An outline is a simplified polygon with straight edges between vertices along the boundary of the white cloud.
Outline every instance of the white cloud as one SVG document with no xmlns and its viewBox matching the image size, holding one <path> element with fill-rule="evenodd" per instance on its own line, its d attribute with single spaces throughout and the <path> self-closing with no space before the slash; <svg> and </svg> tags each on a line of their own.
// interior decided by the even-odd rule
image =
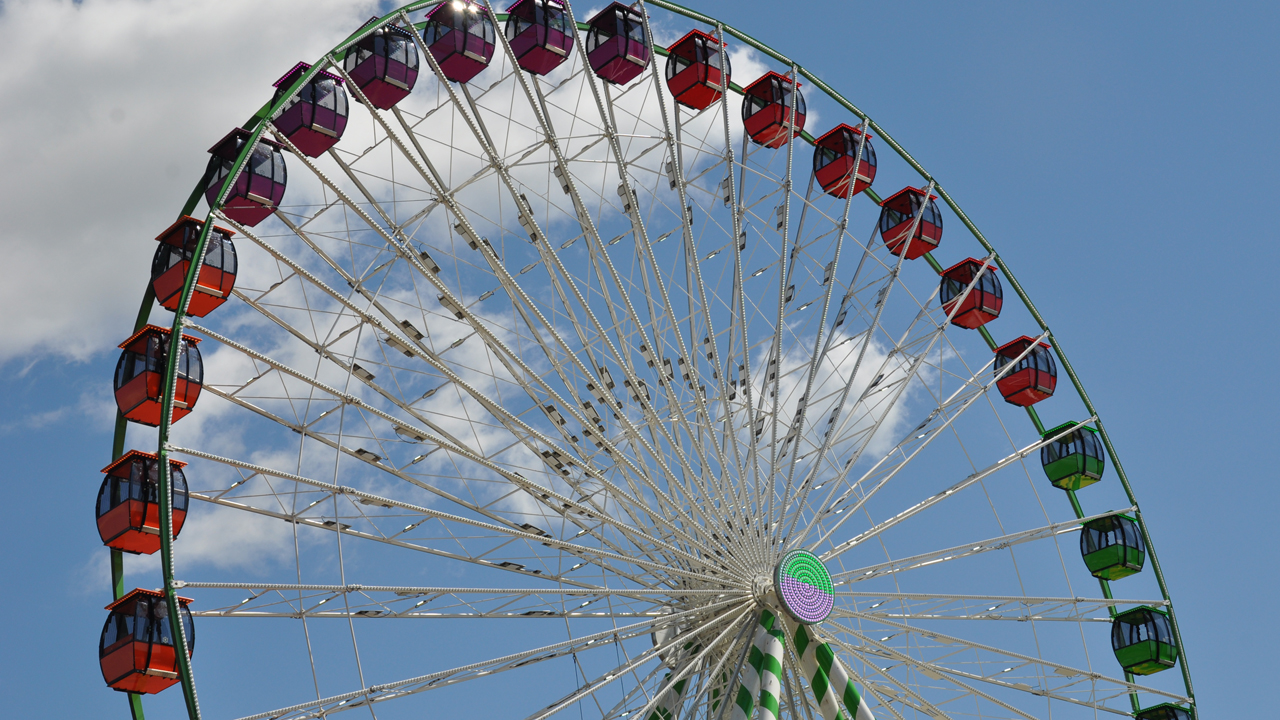
<svg viewBox="0 0 1280 720">
<path fill-rule="evenodd" d="M 180 575 L 210 566 L 222 570 L 239 570 L 259 575 L 285 561 L 292 561 L 293 547 L 291 524 L 276 519 L 256 514 L 198 502 L 183 529 L 175 555 Z"/>
<path fill-rule="evenodd" d="M 0 291 L 0 304 L 12 310 L 0 318 L 0 363 L 37 350 L 78 360 L 111 346 L 126 335 L 147 281 L 154 236 L 171 222 L 204 170 L 206 149 L 270 97 L 272 81 L 295 61 L 311 60 L 369 16 L 375 4 L 366 0 L 279 0 L 270 4 L 245 0 L 11 0 L 0 5 L 0 96 L 7 98 L 0 120 L 0 167 L 6 169 L 0 199 L 0 249 L 12 271 Z"/>
</svg>

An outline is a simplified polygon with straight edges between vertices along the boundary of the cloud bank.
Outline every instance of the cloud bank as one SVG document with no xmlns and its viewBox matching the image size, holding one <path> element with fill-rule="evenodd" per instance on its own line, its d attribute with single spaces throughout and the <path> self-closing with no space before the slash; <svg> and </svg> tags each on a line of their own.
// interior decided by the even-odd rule
<svg viewBox="0 0 1280 720">
<path fill-rule="evenodd" d="M 170 223 L 203 173 L 207 148 L 266 101 L 280 72 L 300 60 L 312 60 L 374 13 L 376 2 L 344 0 L 149 0 L 12 0 L 0 4 L 0 93 L 6 109 L 0 115 L 0 167 L 5 168 L 0 204 L 0 250 L 12 271 L 0 289 L 0 305 L 11 310 L 0 316 L 0 362 L 18 359 L 37 351 L 80 361 L 126 337 L 146 285 L 155 236 Z"/>
</svg>

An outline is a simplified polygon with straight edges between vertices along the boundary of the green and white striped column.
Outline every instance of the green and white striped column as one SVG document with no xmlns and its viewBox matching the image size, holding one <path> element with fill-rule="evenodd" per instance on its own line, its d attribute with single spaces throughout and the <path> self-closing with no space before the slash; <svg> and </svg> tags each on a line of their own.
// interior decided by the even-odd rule
<svg viewBox="0 0 1280 720">
<path fill-rule="evenodd" d="M 672 673 L 667 673 L 664 679 L 664 687 L 652 712 L 646 720 L 674 720 L 677 716 L 689 681 L 687 677 L 671 685 L 670 680 Z M 702 651 L 702 645 L 693 641 L 685 643 L 680 650 L 679 658 L 686 660 Z M 666 658 L 662 658 L 665 664 L 671 665 Z"/>
<path fill-rule="evenodd" d="M 798 625 L 793 637 L 796 651 L 799 656 L 802 670 L 818 703 L 823 720 L 849 720 L 850 715 L 856 720 L 875 720 L 829 643 L 823 642 L 811 626 Z"/>
<path fill-rule="evenodd" d="M 761 720 L 777 720 L 781 682 L 781 665 L 784 646 L 784 632 L 782 624 L 774 614 L 766 610 L 762 612 L 749 653 L 747 665 L 743 669 L 736 700 L 731 713 L 731 720 L 750 720 L 758 697 Z"/>
<path fill-rule="evenodd" d="M 669 685 L 663 690 L 659 700 L 647 720 L 674 720 L 677 716 L 688 682 L 688 677 L 677 682 L 673 685 Z M 664 682 L 669 681 L 672 674 L 668 673 Z"/>
</svg>

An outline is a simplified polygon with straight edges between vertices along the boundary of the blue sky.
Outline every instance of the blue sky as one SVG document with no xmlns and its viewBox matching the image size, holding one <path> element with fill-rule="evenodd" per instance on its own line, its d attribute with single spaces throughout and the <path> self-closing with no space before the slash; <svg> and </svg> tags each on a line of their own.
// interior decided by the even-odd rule
<svg viewBox="0 0 1280 720">
<path fill-rule="evenodd" d="M 827 1 L 798 5 L 703 0 L 696 9 L 725 19 L 817 72 L 881 124 L 937 177 L 1002 254 L 1061 341 L 1114 439 L 1147 518 L 1181 622 L 1200 706 L 1207 716 L 1243 715 L 1259 706 L 1280 631 L 1265 599 L 1277 590 L 1273 509 L 1280 498 L 1265 429 L 1277 402 L 1277 319 L 1269 289 L 1280 253 L 1270 214 L 1276 195 L 1277 33 L 1280 8 L 1262 2 L 1212 8 L 1202 4 L 899 3 L 885 6 Z M 25 109 L 0 120 L 0 158 L 8 171 L 0 204 L 0 247 L 19 260 L 3 294 L 7 312 L 0 444 L 9 460 L 11 550 L 2 562 L 7 577 L 32 596 L 13 605 L 54 611 L 44 620 L 20 611 L 4 628 L 0 677 L 15 714 L 123 716 L 123 699 L 100 686 L 94 650 L 108 597 L 91 513 L 100 470 L 110 460 L 110 373 L 136 307 L 154 234 L 183 202 L 217 129 L 242 121 L 265 99 L 259 91 L 298 57 L 314 57 L 338 40 L 351 3 L 266 3 L 275 28 L 250 42 L 231 21 L 247 14 L 247 3 L 199 3 L 209 22 L 194 23 L 176 2 L 0 3 L 0 92 Z M 72 59 L 104 68 L 60 61 L 43 82 L 30 62 L 51 44 L 21 42 L 39 20 L 62 24 L 61 42 L 82 41 Z M 250 52 L 270 38 L 261 63 L 238 60 L 224 68 L 182 60 L 186 77 L 166 77 L 167 59 L 227 47 Z M 328 12 L 317 30 L 298 24 Z M 159 701 L 172 710 L 176 691 Z"/>
</svg>

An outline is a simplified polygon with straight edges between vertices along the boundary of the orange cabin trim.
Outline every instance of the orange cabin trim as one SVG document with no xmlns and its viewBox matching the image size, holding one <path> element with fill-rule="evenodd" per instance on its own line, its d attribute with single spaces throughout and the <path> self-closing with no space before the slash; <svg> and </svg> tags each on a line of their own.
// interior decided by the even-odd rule
<svg viewBox="0 0 1280 720">
<path fill-rule="evenodd" d="M 99 471 L 105 474 L 112 474 L 112 471 L 127 463 L 131 463 L 132 459 L 136 457 L 148 458 L 154 460 L 159 460 L 158 454 L 138 450 L 134 449 L 127 452 L 111 464 Z M 170 459 L 169 464 L 179 468 L 186 467 L 188 463 L 181 461 Z M 124 477 L 124 475 L 118 475 L 117 476 Z"/>
<path fill-rule="evenodd" d="M 171 335 L 172 329 L 148 324 L 120 344 L 119 343 L 118 348 L 125 349 L 137 340 L 148 335 L 157 334 L 168 338 Z M 198 345 L 202 340 L 202 338 L 187 335 L 183 333 L 183 339 L 187 341 L 192 345 Z"/>
<path fill-rule="evenodd" d="M 160 590 L 149 590 L 140 588 L 136 588 L 112 603 L 104 607 L 105 610 L 112 611 L 140 597 L 148 597 L 160 599 L 165 599 L 165 593 Z M 180 596 L 176 597 L 181 607 L 185 607 L 192 603 L 193 599 Z"/>
<path fill-rule="evenodd" d="M 202 228 L 206 221 L 187 215 L 181 215 L 179 219 L 157 236 L 154 239 L 159 242 L 165 242 L 169 236 L 186 223 L 193 223 Z M 235 231 L 216 225 L 214 225 L 214 230 L 221 232 L 229 236 L 236 235 Z"/>
</svg>

